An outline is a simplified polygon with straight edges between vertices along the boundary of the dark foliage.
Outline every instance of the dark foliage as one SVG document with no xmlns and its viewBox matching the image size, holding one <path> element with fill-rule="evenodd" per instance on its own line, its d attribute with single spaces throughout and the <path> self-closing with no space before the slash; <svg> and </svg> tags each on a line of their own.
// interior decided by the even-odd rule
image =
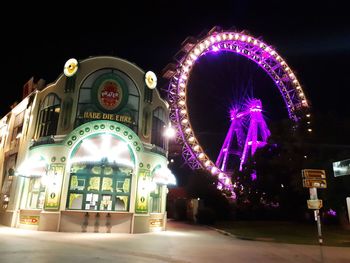
<svg viewBox="0 0 350 263">
<path fill-rule="evenodd" d="M 192 172 L 194 173 L 189 177 L 189 182 L 186 188 L 190 198 L 200 198 L 202 205 L 206 208 L 210 208 L 214 211 L 217 218 L 220 219 L 229 219 L 231 215 L 232 208 L 230 202 L 223 193 L 216 188 L 217 183 L 216 179 L 207 172 L 205 171 L 200 170 Z"/>
<path fill-rule="evenodd" d="M 198 211 L 197 216 L 196 214 L 197 223 L 202 224 L 208 225 L 212 225 L 215 224 L 216 220 L 216 213 L 213 208 L 205 207 L 203 208 L 199 208 Z"/>
<path fill-rule="evenodd" d="M 326 116 L 318 116 L 312 120 L 314 124 L 311 132 L 306 131 L 311 127 L 307 120 L 295 129 L 290 121 L 269 124 L 272 134 L 269 140 L 269 146 L 258 150 L 254 158 L 245 167 L 243 172 L 235 171 L 235 178 L 238 182 L 237 193 L 237 217 L 243 219 L 280 219 L 297 220 L 312 219 L 312 211 L 307 209 L 306 202 L 309 197 L 309 190 L 302 187 L 301 169 L 321 169 L 326 170 L 328 188 L 318 190 L 319 199 L 323 199 L 324 207 L 321 211 L 326 222 L 337 222 L 344 221 L 345 215 L 345 198 L 350 195 L 350 175 L 336 178 L 333 175 L 332 162 L 350 158 L 350 151 L 349 138 L 345 135 L 350 133 L 350 126 L 348 122 L 337 120 L 336 116 L 331 114 Z M 330 208 L 337 212 L 336 218 L 326 213 Z M 255 170 L 258 178 L 252 181 L 250 174 Z"/>
</svg>

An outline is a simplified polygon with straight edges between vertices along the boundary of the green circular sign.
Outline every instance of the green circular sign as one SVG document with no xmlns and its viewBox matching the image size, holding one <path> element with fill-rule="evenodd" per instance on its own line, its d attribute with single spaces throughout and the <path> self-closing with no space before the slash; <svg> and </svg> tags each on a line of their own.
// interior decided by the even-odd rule
<svg viewBox="0 0 350 263">
<path fill-rule="evenodd" d="M 104 112 L 116 112 L 125 106 L 128 100 L 128 91 L 127 86 L 124 80 L 119 76 L 113 73 L 107 73 L 102 75 L 96 79 L 93 85 L 92 92 L 92 96 L 96 102 L 97 106 Z"/>
</svg>

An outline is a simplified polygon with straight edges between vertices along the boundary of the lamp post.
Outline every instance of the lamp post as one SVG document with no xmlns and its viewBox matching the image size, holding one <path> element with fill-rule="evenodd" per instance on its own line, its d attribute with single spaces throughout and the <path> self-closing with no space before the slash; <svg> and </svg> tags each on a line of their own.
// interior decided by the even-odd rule
<svg viewBox="0 0 350 263">
<path fill-rule="evenodd" d="M 176 132 L 174 128 L 172 126 L 170 121 L 167 127 L 166 127 L 164 132 L 164 136 L 169 140 L 175 137 Z"/>
</svg>

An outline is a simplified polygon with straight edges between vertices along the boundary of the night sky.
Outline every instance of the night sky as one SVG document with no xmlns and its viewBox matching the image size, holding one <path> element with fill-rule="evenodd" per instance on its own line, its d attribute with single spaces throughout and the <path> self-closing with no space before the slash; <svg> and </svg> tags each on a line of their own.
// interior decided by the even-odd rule
<svg viewBox="0 0 350 263">
<path fill-rule="evenodd" d="M 348 64 L 350 57 L 350 19 L 346 8 L 335 1 L 322 2 L 318 1 L 302 1 L 318 3 L 314 5 L 293 1 L 215 1 L 215 5 L 208 5 L 201 2 L 184 3 L 178 1 L 148 2 L 141 7 L 136 1 L 130 7 L 117 6 L 113 7 L 106 3 L 97 3 L 93 6 L 72 10 L 63 6 L 52 6 L 47 10 L 31 9 L 17 16 L 23 19 L 16 25 L 7 26 L 12 22 L 2 17 L 2 62 L 3 66 L 0 114 L 2 116 L 9 111 L 9 106 L 16 100 L 20 101 L 24 83 L 31 77 L 46 79 L 47 83 L 54 82 L 61 72 L 67 59 L 73 57 L 79 60 L 98 55 L 112 55 L 131 61 L 145 70 L 151 70 L 159 74 L 166 65 L 173 61 L 173 57 L 180 48 L 183 40 L 188 36 L 196 36 L 216 25 L 226 29 L 235 28 L 239 31 L 244 30 L 256 37 L 261 36 L 264 41 L 274 47 L 287 62 L 300 81 L 307 97 L 311 101 L 313 113 L 335 112 L 345 118 L 349 117 L 348 103 L 350 68 Z M 205 56 L 194 69 L 190 84 L 191 89 L 189 93 L 191 122 L 198 130 L 199 135 L 207 133 L 211 136 L 224 136 L 223 130 L 228 126 L 228 107 L 244 94 L 252 95 L 262 99 L 266 117 L 270 119 L 287 117 L 287 113 L 282 102 L 282 98 L 267 75 L 252 62 L 233 54 L 221 54 L 215 57 Z M 59 8 L 60 14 L 53 14 L 52 8 Z M 264 103 L 267 98 L 269 103 Z"/>
</svg>

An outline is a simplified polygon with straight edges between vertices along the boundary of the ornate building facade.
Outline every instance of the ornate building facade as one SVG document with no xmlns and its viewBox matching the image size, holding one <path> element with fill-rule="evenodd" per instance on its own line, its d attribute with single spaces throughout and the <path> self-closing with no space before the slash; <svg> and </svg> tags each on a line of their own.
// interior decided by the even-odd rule
<svg viewBox="0 0 350 263">
<path fill-rule="evenodd" d="M 56 82 L 45 86 L 40 83 L 27 82 L 25 98 L 12 108 L 10 112 L 0 120 L 0 163 L 1 207 L 0 217 L 1 223 L 8 226 L 50 231 L 111 232 L 138 233 L 164 229 L 166 224 L 166 205 L 167 184 L 175 183 L 175 178 L 167 166 L 167 141 L 163 134 L 168 122 L 168 106 L 155 88 L 157 79 L 153 73 L 146 73 L 134 64 L 116 57 L 91 57 L 82 61 L 70 60 L 66 63 L 64 73 L 59 76 Z"/>
</svg>

